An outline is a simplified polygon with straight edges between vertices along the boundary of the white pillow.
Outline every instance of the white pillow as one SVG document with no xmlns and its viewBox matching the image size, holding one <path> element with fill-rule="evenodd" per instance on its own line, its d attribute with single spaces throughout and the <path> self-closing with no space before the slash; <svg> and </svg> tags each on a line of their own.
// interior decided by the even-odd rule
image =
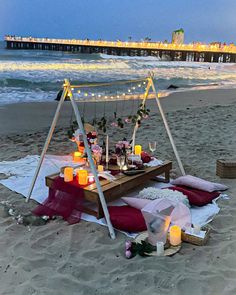
<svg viewBox="0 0 236 295">
<path fill-rule="evenodd" d="M 153 187 L 147 187 L 149 188 L 144 188 L 144 189 L 140 191 L 137 197 L 139 198 L 152 200 L 161 199 L 167 199 L 172 200 L 177 202 L 181 202 L 187 206 L 188 207 L 190 207 L 188 199 L 182 192 L 171 190 L 167 188 L 163 189 L 161 189 Z"/>
<path fill-rule="evenodd" d="M 227 189 L 229 188 L 225 185 L 218 183 L 211 182 L 194 176 L 189 175 L 185 175 L 185 176 L 178 177 L 178 178 L 172 181 L 171 180 L 171 184 L 176 185 L 181 185 L 186 186 L 197 189 L 209 192 L 218 191 L 222 191 Z"/>
</svg>

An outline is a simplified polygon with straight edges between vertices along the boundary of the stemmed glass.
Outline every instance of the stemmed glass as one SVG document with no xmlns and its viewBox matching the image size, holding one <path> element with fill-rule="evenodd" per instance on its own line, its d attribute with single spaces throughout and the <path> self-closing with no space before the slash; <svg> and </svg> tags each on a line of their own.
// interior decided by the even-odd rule
<svg viewBox="0 0 236 295">
<path fill-rule="evenodd" d="M 125 156 L 124 156 L 120 155 L 122 156 L 117 156 L 117 165 L 119 166 L 120 172 L 121 174 L 121 171 L 125 164 Z"/>
<path fill-rule="evenodd" d="M 151 142 L 149 142 L 149 150 L 151 151 L 152 155 L 152 157 L 155 150 L 156 152 L 156 148 L 157 142 L 155 141 Z"/>
</svg>

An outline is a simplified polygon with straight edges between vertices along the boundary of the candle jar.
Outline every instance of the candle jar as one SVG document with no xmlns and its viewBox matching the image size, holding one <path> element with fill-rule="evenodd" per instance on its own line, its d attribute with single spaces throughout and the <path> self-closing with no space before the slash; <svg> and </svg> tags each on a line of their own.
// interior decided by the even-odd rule
<svg viewBox="0 0 236 295">
<path fill-rule="evenodd" d="M 69 182 L 73 180 L 73 168 L 71 167 L 65 167 L 64 170 L 64 180 L 65 182 Z"/>
<path fill-rule="evenodd" d="M 142 146 L 140 145 L 135 145 L 134 151 L 135 155 L 139 155 L 140 157 L 142 150 Z"/>
<path fill-rule="evenodd" d="M 80 162 L 82 158 L 81 159 L 82 153 L 77 151 L 78 152 L 74 152 L 73 157 L 73 161 L 76 162 Z"/>
<path fill-rule="evenodd" d="M 88 171 L 86 170 L 80 169 L 82 170 L 78 170 L 78 183 L 81 185 L 87 185 L 88 183 Z"/>
<path fill-rule="evenodd" d="M 169 239 L 170 243 L 172 246 L 176 246 L 181 244 L 181 228 L 179 226 L 175 225 L 174 225 L 170 227 L 169 235 Z"/>
<path fill-rule="evenodd" d="M 103 172 L 104 170 L 104 169 L 103 165 L 98 165 L 98 172 Z"/>
</svg>

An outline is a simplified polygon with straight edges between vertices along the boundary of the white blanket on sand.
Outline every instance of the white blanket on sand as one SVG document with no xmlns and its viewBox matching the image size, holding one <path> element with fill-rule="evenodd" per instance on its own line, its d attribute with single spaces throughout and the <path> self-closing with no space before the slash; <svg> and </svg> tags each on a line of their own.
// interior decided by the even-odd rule
<svg viewBox="0 0 236 295">
<path fill-rule="evenodd" d="M 25 197 L 27 196 L 39 159 L 39 156 L 35 155 L 31 156 L 27 156 L 24 158 L 14 161 L 6 161 L 0 162 L 0 173 L 4 174 L 9 177 L 6 179 L 1 179 L 0 182 L 2 184 L 11 190 L 16 192 L 20 194 Z M 74 165 L 71 156 L 59 156 L 47 155 L 44 160 L 32 194 L 31 198 L 35 200 L 39 203 L 41 203 L 47 198 L 48 194 L 48 189 L 45 184 L 45 176 L 55 173 L 59 171 L 61 167 L 70 165 Z M 210 222 L 219 211 L 220 209 L 216 203 L 216 200 L 213 200 L 213 202 L 205 206 L 201 207 L 191 207 L 192 224 L 197 224 L 202 226 Z M 107 225 L 104 219 L 97 220 L 95 217 L 86 214 L 82 214 L 82 219 L 87 221 L 94 222 L 104 225 Z M 153 186 L 160 188 L 164 186 L 170 186 L 170 184 L 162 184 L 157 182 L 153 182 Z M 125 204 L 120 200 L 107 205 L 120 205 Z M 135 191 L 128 195 L 131 196 L 135 196 L 139 192 Z"/>
</svg>

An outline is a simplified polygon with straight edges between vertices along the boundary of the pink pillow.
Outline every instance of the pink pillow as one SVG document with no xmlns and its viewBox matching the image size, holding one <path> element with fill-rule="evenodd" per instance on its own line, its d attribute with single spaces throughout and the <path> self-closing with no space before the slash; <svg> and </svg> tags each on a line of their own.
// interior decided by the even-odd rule
<svg viewBox="0 0 236 295">
<path fill-rule="evenodd" d="M 197 177 L 189 175 L 187 175 L 179 177 L 171 182 L 171 184 L 176 185 L 181 185 L 197 189 L 209 192 L 218 191 L 218 190 L 221 191 L 228 189 L 228 187 L 222 184 L 211 182 L 207 181 Z"/>
<path fill-rule="evenodd" d="M 144 231 L 147 229 L 145 221 L 143 216 L 141 212 L 142 211 L 137 209 L 129 206 L 109 206 L 108 209 L 110 215 L 110 219 L 112 224 L 115 228 L 123 231 L 134 232 L 139 232 Z"/>
<path fill-rule="evenodd" d="M 168 187 L 168 189 L 179 191 L 183 193 L 188 198 L 190 205 L 201 206 L 203 206 L 211 202 L 212 202 L 213 199 L 217 198 L 220 194 L 220 193 L 215 191 L 213 192 L 207 192 L 205 191 L 192 188 L 183 186 L 174 186 L 172 187 Z"/>
<path fill-rule="evenodd" d="M 130 197 L 122 197 L 121 199 L 127 204 L 132 207 L 140 210 L 144 207 L 153 200 L 145 199 Z"/>
</svg>

